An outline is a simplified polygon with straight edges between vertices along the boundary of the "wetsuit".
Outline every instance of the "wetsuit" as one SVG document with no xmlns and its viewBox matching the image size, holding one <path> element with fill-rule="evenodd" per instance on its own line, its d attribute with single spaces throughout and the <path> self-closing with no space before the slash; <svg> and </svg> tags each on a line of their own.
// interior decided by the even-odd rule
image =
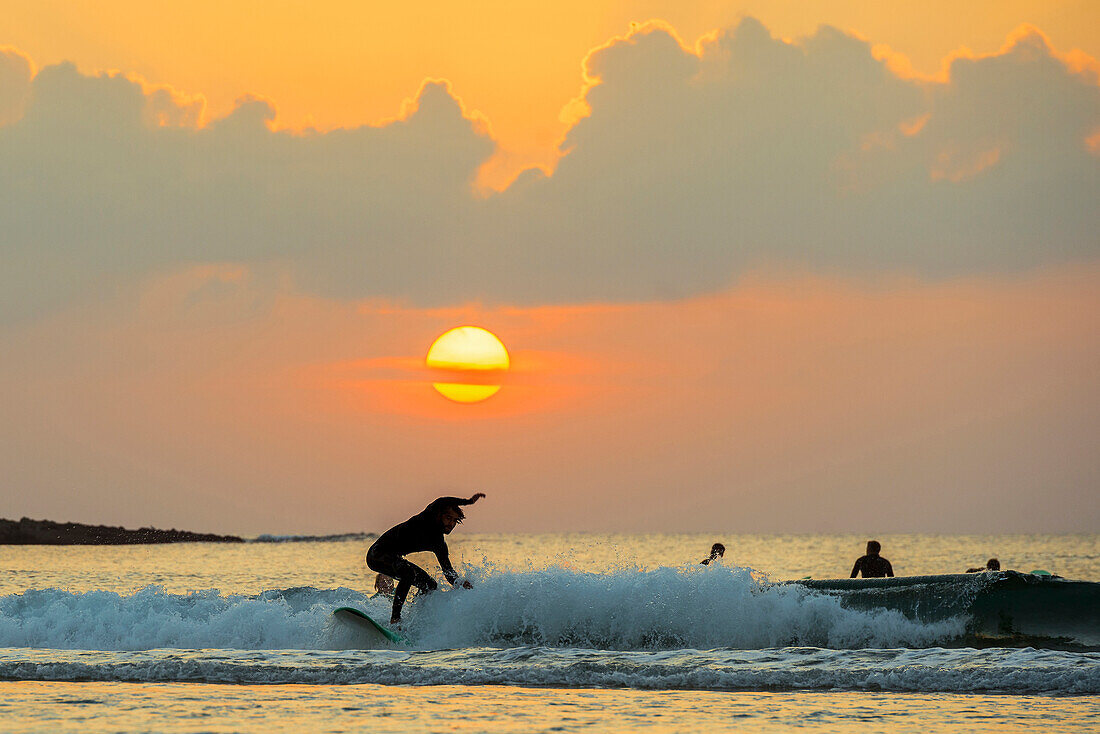
<svg viewBox="0 0 1100 734">
<path fill-rule="evenodd" d="M 851 573 L 851 578 L 856 578 L 861 571 L 864 578 L 870 578 L 893 577 L 894 575 L 890 562 L 886 559 L 877 554 L 875 555 L 865 555 L 857 559 Z"/>
<path fill-rule="evenodd" d="M 368 550 L 366 560 L 367 566 L 376 572 L 385 574 L 399 580 L 394 595 L 391 623 L 399 621 L 401 610 L 411 586 L 415 586 L 422 594 L 437 589 L 437 582 L 421 568 L 402 557 L 412 552 L 429 551 L 436 555 L 445 577 L 453 586 L 458 577 L 450 562 L 442 525 L 439 514 L 448 507 L 472 504 L 471 500 L 453 497 L 442 497 L 433 501 L 423 511 L 383 533 Z"/>
</svg>

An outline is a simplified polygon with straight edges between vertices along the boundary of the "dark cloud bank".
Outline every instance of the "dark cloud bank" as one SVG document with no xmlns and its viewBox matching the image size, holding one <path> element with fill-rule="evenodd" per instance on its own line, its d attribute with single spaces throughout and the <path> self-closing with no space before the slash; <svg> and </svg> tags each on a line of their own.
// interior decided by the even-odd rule
<svg viewBox="0 0 1100 734">
<path fill-rule="evenodd" d="M 792 45 L 775 39 L 751 18 L 703 45 L 696 56 L 660 27 L 644 27 L 596 52 L 588 59 L 590 115 L 573 126 L 562 146 L 567 153 L 552 177 L 529 171 L 503 193 L 481 197 L 472 184 L 478 168 L 496 149 L 493 141 L 441 83 L 425 84 L 410 115 L 386 125 L 318 133 L 273 132 L 274 107 L 262 99 L 246 98 L 230 116 L 200 126 L 196 101 L 116 75 L 85 75 L 69 64 L 46 67 L 32 77 L 25 58 L 0 50 L 0 292 L 0 317 L 18 317 L 122 277 L 198 262 L 236 262 L 287 269 L 298 288 L 342 298 L 383 297 L 427 305 L 477 299 L 523 303 L 677 297 L 725 286 L 747 268 L 774 266 L 852 273 L 884 270 L 939 276 L 1095 258 L 1100 252 L 1100 158 L 1087 139 L 1100 133 L 1100 89 L 1095 72 L 1070 70 L 1037 33 L 1022 35 L 1001 55 L 953 60 L 948 83 L 899 78 L 872 55 L 869 44 L 828 27 Z"/>
</svg>

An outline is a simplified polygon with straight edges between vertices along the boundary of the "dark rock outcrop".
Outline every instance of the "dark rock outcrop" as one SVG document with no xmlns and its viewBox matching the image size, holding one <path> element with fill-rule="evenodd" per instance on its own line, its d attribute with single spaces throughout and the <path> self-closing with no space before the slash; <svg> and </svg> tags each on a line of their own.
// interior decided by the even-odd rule
<svg viewBox="0 0 1100 734">
<path fill-rule="evenodd" d="M 24 517 L 18 521 L 0 519 L 0 544 L 13 545 L 113 545 L 193 542 L 244 542 L 241 537 L 196 533 L 172 529 L 164 530 L 150 527 L 132 530 L 121 527 L 87 525 L 76 523 L 60 523 L 44 520 L 33 520 Z"/>
</svg>

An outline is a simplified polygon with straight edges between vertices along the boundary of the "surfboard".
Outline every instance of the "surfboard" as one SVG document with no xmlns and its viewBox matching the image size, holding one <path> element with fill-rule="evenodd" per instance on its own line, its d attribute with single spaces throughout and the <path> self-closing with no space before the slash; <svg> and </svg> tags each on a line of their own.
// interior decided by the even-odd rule
<svg viewBox="0 0 1100 734">
<path fill-rule="evenodd" d="M 361 610 L 350 607 L 341 607 L 334 610 L 333 614 L 336 618 L 357 628 L 368 632 L 390 642 L 397 644 L 407 644 L 408 640 L 403 636 L 379 623 Z"/>
</svg>

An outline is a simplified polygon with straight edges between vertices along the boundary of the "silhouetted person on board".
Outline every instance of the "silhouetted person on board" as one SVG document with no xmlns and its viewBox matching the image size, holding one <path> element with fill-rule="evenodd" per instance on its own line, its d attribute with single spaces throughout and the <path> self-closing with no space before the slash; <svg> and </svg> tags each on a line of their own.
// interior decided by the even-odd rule
<svg viewBox="0 0 1100 734">
<path fill-rule="evenodd" d="M 713 561 L 724 556 L 725 546 L 720 543 L 715 543 L 711 546 L 709 557 L 702 560 L 700 565 L 708 565 Z"/>
<path fill-rule="evenodd" d="M 982 572 L 987 571 L 1000 571 L 1000 564 L 998 559 L 994 558 L 989 558 L 985 567 L 971 568 L 967 569 L 966 573 Z"/>
<path fill-rule="evenodd" d="M 422 569 L 404 558 L 409 553 L 427 551 L 435 553 L 445 577 L 452 585 L 456 585 L 458 576 L 451 564 L 445 538 L 465 517 L 461 506 L 472 504 L 486 494 L 477 493 L 470 498 L 442 497 L 430 503 L 422 512 L 384 532 L 367 551 L 366 560 L 368 567 L 378 573 L 395 578 L 398 582 L 393 599 L 391 624 L 399 623 L 401 610 L 411 586 L 415 586 L 422 594 L 437 589 L 437 583 Z M 462 581 L 463 588 L 473 588 L 468 581 Z"/>
<path fill-rule="evenodd" d="M 876 541 L 872 540 L 867 543 L 865 555 L 857 559 L 851 573 L 851 578 L 855 578 L 861 573 L 864 578 L 894 577 L 892 566 L 889 561 L 879 555 L 882 546 Z"/>
</svg>

